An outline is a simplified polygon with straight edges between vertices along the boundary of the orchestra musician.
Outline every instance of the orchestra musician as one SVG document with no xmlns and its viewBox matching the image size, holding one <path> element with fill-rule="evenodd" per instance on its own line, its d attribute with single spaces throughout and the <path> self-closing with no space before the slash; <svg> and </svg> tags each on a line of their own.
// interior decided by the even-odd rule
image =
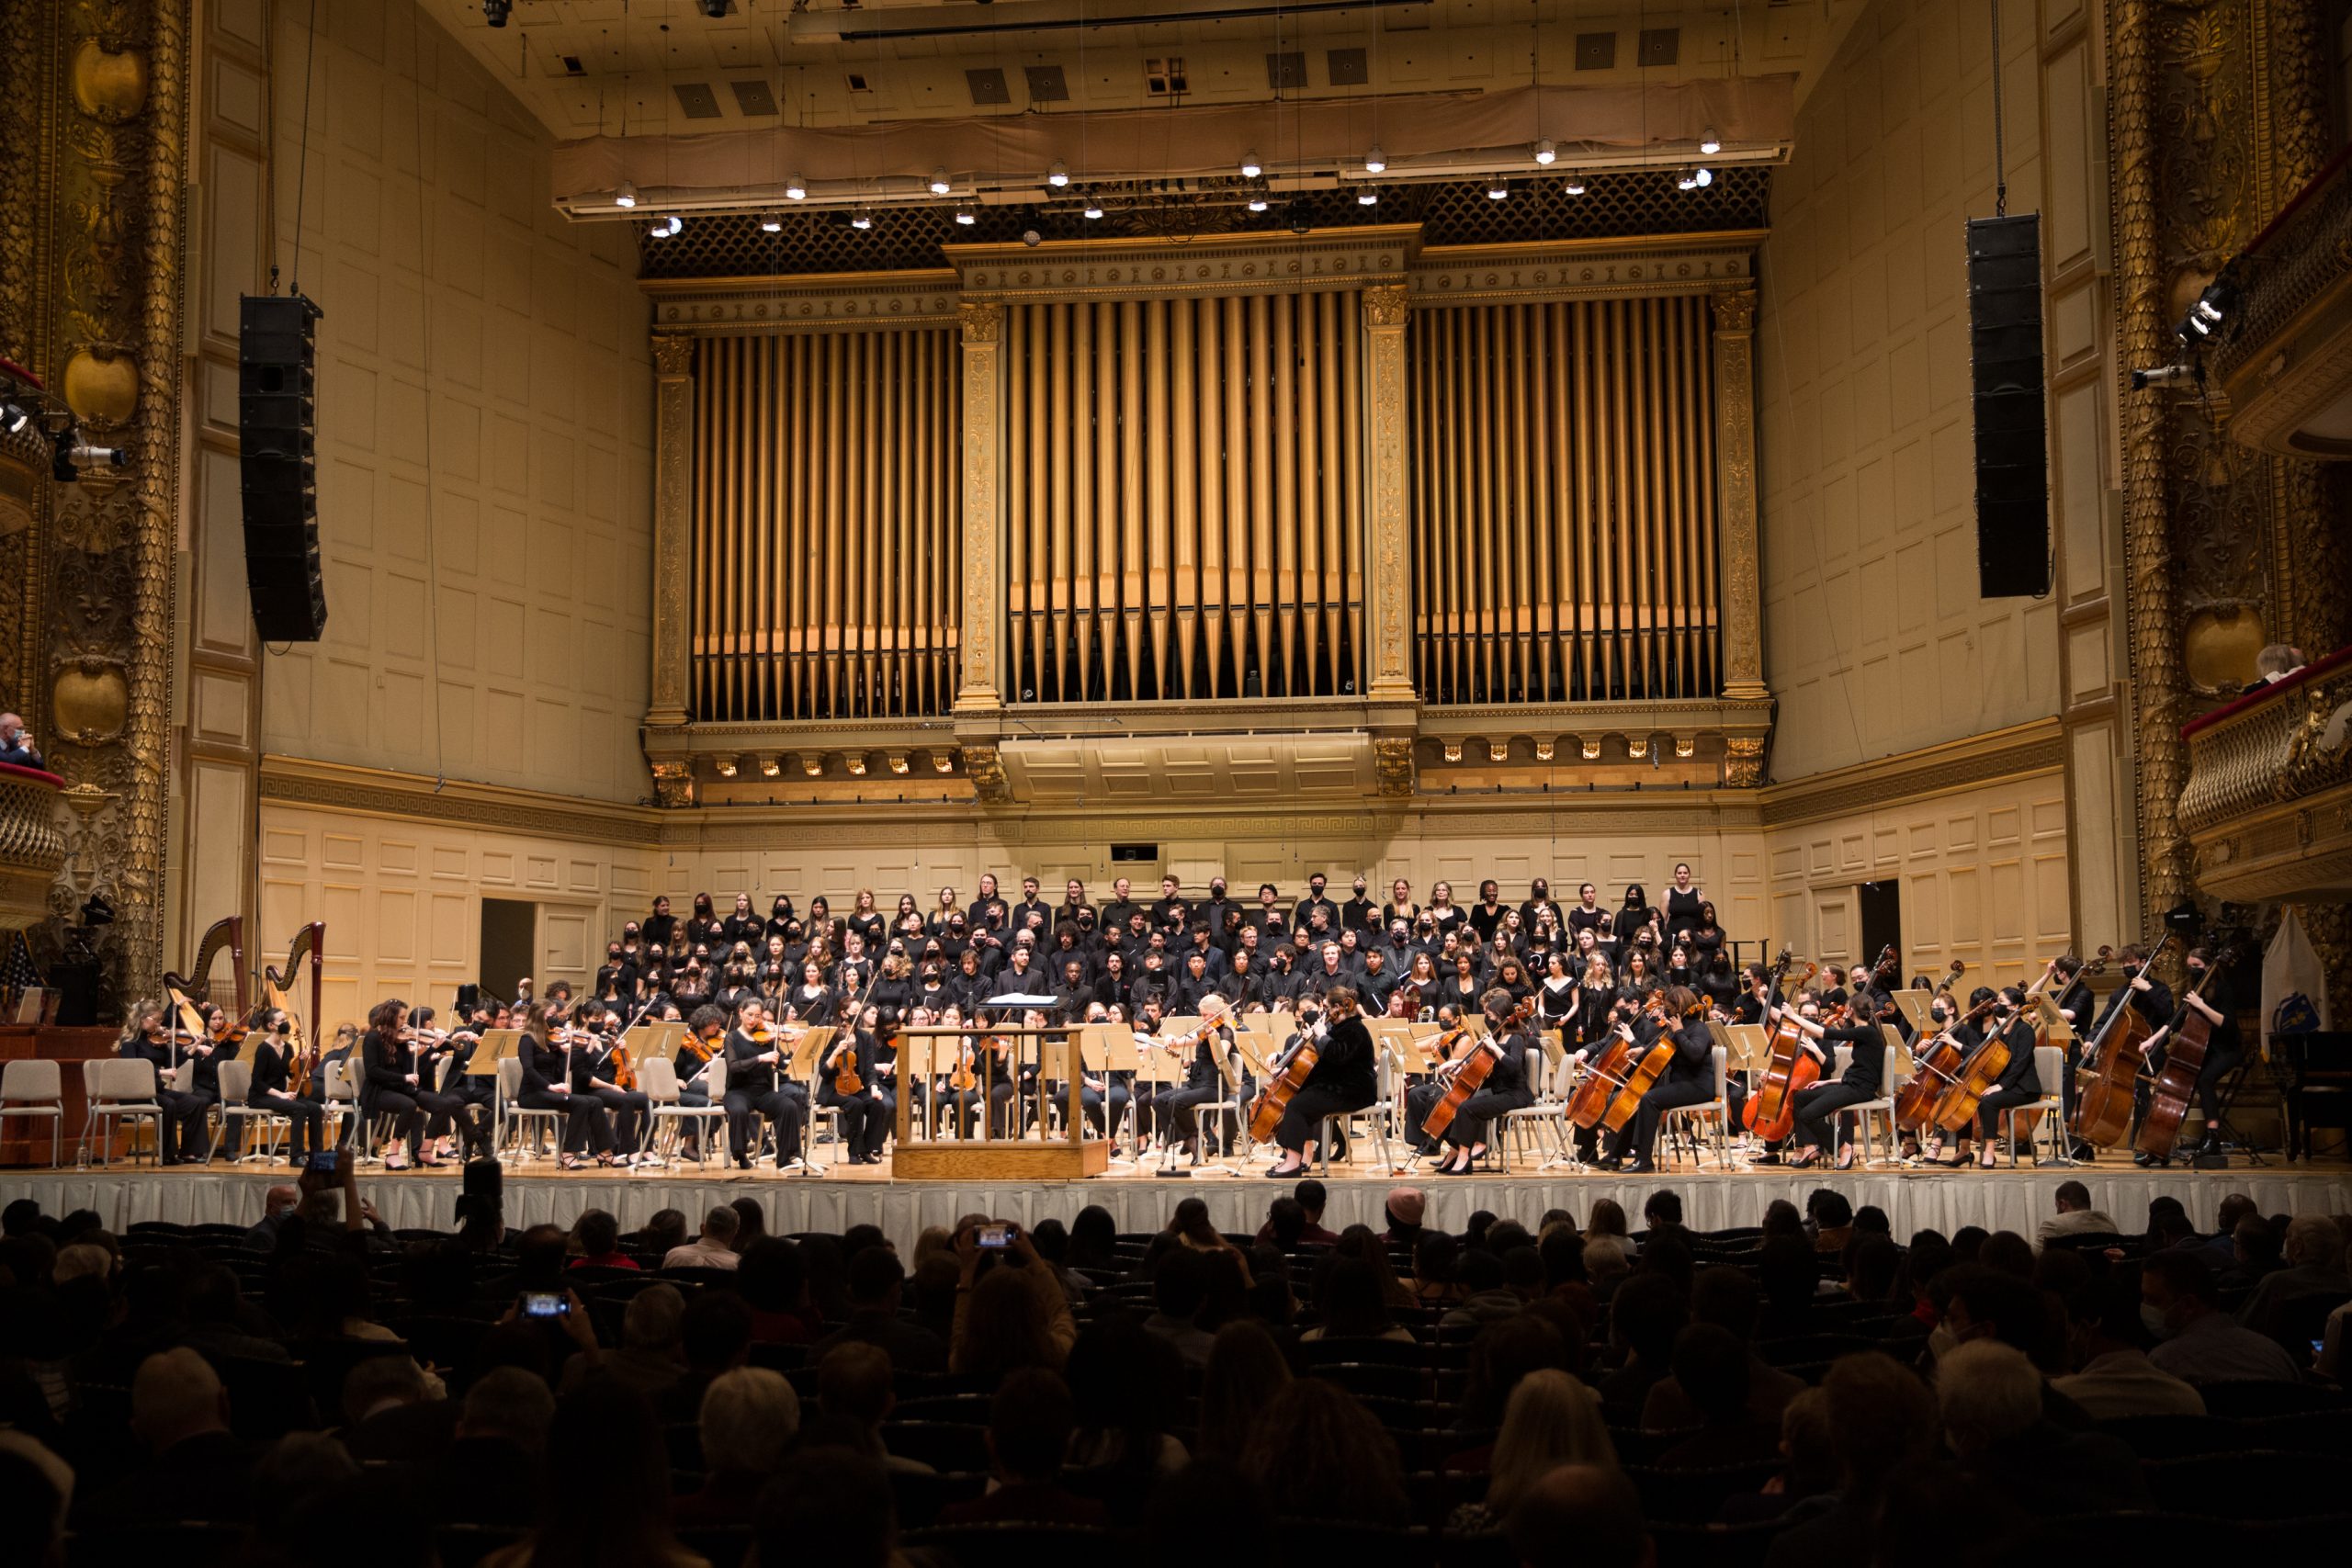
<svg viewBox="0 0 2352 1568">
<path fill-rule="evenodd" d="M 1452 1149 L 1445 1162 L 1435 1168 L 1435 1174 L 1464 1175 L 1487 1153 L 1488 1130 L 1497 1117 L 1534 1103 L 1527 1068 L 1529 1054 L 1539 1047 L 1532 1036 L 1523 1031 L 1503 1032 L 1517 1005 L 1509 991 L 1496 987 L 1482 997 L 1483 1028 L 1469 1049 L 1492 1053 L 1495 1059 L 1483 1084 L 1460 1105 L 1442 1138 Z M 1448 1091 L 1442 1073 L 1407 1092 L 1407 1127 L 1417 1141 L 1431 1111 Z"/>
<path fill-rule="evenodd" d="M 323 1149 L 323 1069 L 312 1073 L 305 1092 L 299 1095 L 294 1090 L 298 1050 L 292 1020 L 283 1009 L 266 1009 L 256 1030 L 246 1107 L 285 1118 L 288 1122 L 288 1165 L 300 1168 L 310 1153 Z"/>
<path fill-rule="evenodd" d="M 572 1083 L 575 1093 L 589 1095 L 602 1104 L 612 1122 L 614 1151 L 619 1162 L 631 1167 L 659 1163 L 659 1157 L 641 1148 L 650 1120 L 650 1098 L 643 1092 L 622 1088 L 616 1080 L 616 1051 L 621 1046 L 617 1032 L 622 1020 L 594 999 L 582 1003 L 576 1010 L 576 1021 L 586 1036 L 584 1047 L 572 1053 Z"/>
<path fill-rule="evenodd" d="M 143 1000 L 129 1010 L 117 1047 L 118 1056 L 152 1063 L 156 1075 L 155 1102 L 162 1108 L 157 1134 L 158 1161 L 162 1167 L 209 1163 L 210 1154 L 206 1118 L 211 1102 L 192 1089 L 175 1089 L 167 1075 L 175 1065 L 175 1044 L 162 1003 Z M 177 1043 L 178 1051 L 188 1051 L 192 1043 L 183 1034 Z"/>
<path fill-rule="evenodd" d="M 1117 1135 L 1133 1098 L 1128 1073 L 1112 1071 L 1090 1072 L 1084 1067 L 1080 1042 L 1073 1036 L 1069 1043 L 1074 1068 L 1080 1075 L 1080 1113 L 1094 1123 L 1101 1134 L 1106 1138 Z M 1085 1007 L 1084 1022 L 1092 1025 L 1107 1024 L 1111 1020 L 1110 1009 L 1101 1001 L 1091 1001 Z"/>
<path fill-rule="evenodd" d="M 421 1077 L 407 1024 L 408 1008 L 400 998 L 386 998 L 370 1010 L 361 1049 L 364 1074 L 359 1088 L 359 1111 L 364 1119 L 385 1115 L 394 1118 L 394 1134 L 384 1148 L 384 1168 L 388 1172 L 407 1169 L 413 1163 L 432 1164 L 420 1146 L 426 1114 L 420 1097 Z"/>
<path fill-rule="evenodd" d="M 1324 1012 L 1309 1027 L 1318 1055 L 1301 1087 L 1291 1097 L 1275 1131 L 1275 1141 L 1284 1153 L 1267 1175 L 1277 1179 L 1295 1179 L 1306 1171 L 1323 1116 L 1343 1116 L 1371 1106 L 1378 1098 L 1374 1074 L 1374 1048 L 1369 1031 L 1359 1015 L 1358 995 L 1348 986 L 1334 986 L 1324 994 Z"/>
<path fill-rule="evenodd" d="M 760 1002 L 744 1001 L 726 1042 L 727 1084 L 724 1105 L 728 1114 L 731 1155 L 739 1169 L 751 1169 L 762 1118 L 773 1125 L 776 1143 L 776 1169 L 809 1169 L 801 1151 L 807 1119 L 807 1102 L 795 1085 L 781 1082 L 780 1068 L 789 1061 L 791 1048 L 769 1024 Z"/>
<path fill-rule="evenodd" d="M 599 1166 L 614 1166 L 612 1133 L 605 1107 L 592 1096 L 575 1094 L 571 1059 L 575 1049 L 586 1049 L 584 1038 L 564 1025 L 563 1009 L 552 1001 L 533 1001 L 526 1010 L 521 1046 L 521 1086 L 516 1103 L 520 1109 L 562 1111 L 567 1119 L 561 1144 L 560 1163 L 567 1171 L 581 1168 L 581 1150 L 586 1150 Z"/>
<path fill-rule="evenodd" d="M 2021 987 L 2010 985 L 1999 992 L 2001 1005 L 2008 1010 L 2000 1025 L 2009 1054 L 2007 1063 L 1995 1088 L 1980 1097 L 1978 1122 L 1979 1137 L 1978 1162 L 1982 1168 L 1994 1168 L 2000 1118 L 2018 1107 L 2030 1104 L 2042 1097 L 2035 1055 L 2036 1034 Z"/>
<path fill-rule="evenodd" d="M 1702 1023 L 1703 1002 L 1687 987 L 1672 986 L 1660 994 L 1664 1017 L 1620 1026 L 1645 1049 L 1663 1040 L 1674 1052 L 1667 1072 L 1642 1096 L 1636 1112 L 1617 1134 L 1600 1167 L 1608 1170 L 1629 1169 L 1634 1174 L 1654 1173 L 1656 1143 L 1667 1111 L 1703 1103 L 1713 1098 L 1713 1038 Z M 1635 901 L 1640 889 L 1628 889 L 1629 905 Z M 1630 1152 L 1634 1159 L 1630 1168 L 1623 1164 Z"/>
<path fill-rule="evenodd" d="M 678 1105 L 700 1110 L 711 1106 L 711 1065 L 723 1055 L 725 1038 L 728 1032 L 728 1015 L 717 1006 L 707 1004 L 697 1007 L 687 1021 L 688 1036 L 682 1041 L 672 1066 L 678 1086 Z M 699 1133 L 689 1133 L 679 1146 L 680 1158 L 699 1158 Z M 675 1008 L 660 1010 L 674 1016 Z M 688 1124 L 698 1128 L 699 1121 Z"/>
<path fill-rule="evenodd" d="M 2225 972 L 2209 974 L 2215 956 L 2211 948 L 2199 944 L 2186 954 L 2187 985 L 2165 1025 L 2149 1041 L 2143 1052 L 2144 1071 L 2135 1090 L 2134 1129 L 2144 1119 L 2153 1085 L 2164 1067 L 2169 1042 L 2192 1011 L 2203 1017 L 2210 1026 L 2203 1062 L 2194 1087 L 2204 1123 L 2198 1153 L 2218 1152 L 2220 1145 L 2220 1085 L 2243 1061 L 2243 1043 Z M 2170 1156 L 2142 1153 L 2134 1155 L 2134 1163 L 2145 1167 L 2168 1167 Z"/>
<path fill-rule="evenodd" d="M 1205 1021 L 1191 1034 L 1166 1041 L 1159 1039 L 1157 1003 L 1149 1010 L 1150 1031 L 1138 1026 L 1136 1040 L 1139 1048 L 1180 1053 L 1186 1065 L 1183 1082 L 1172 1087 L 1161 1086 L 1147 1097 L 1148 1115 L 1168 1152 L 1184 1155 L 1199 1162 L 1197 1112 L 1199 1106 L 1226 1098 L 1219 1061 L 1235 1050 L 1227 1001 L 1212 991 L 1201 997 L 1199 1016 Z"/>
<path fill-rule="evenodd" d="M 896 1014 L 870 1004 L 863 1009 L 854 1026 L 838 1031 L 818 1064 L 816 1073 L 816 1103 L 836 1110 L 846 1156 L 851 1164 L 877 1165 L 883 1163 L 883 1150 L 896 1106 L 878 1092 L 877 1066 L 881 1036 L 896 1027 Z M 858 1087 L 844 1093 L 839 1086 L 844 1064 L 854 1073 Z"/>
<path fill-rule="evenodd" d="M 1802 1043 L 1822 1065 L 1824 1077 L 1796 1091 L 1792 1099 L 1793 1137 L 1803 1147 L 1792 1165 L 1801 1168 L 1828 1159 L 1833 1144 L 1837 1145 L 1836 1163 L 1838 1169 L 1850 1169 L 1856 1156 L 1853 1142 L 1838 1140 L 1836 1126 L 1845 1121 L 1845 1108 L 1879 1099 L 1885 1077 L 1886 1040 L 1878 1024 L 1871 1021 L 1868 996 L 1855 1000 L 1853 1021 L 1833 1025 L 1824 1021 L 1817 996 L 1809 991 L 1801 996 L 1792 1018 Z M 1778 1028 L 1786 1010 L 1770 998 L 1769 984 L 1760 979 L 1755 987 L 1767 1028 Z M 1849 1047 L 1849 1064 L 1834 1079 L 1826 1076 L 1838 1044 Z"/>
<path fill-rule="evenodd" d="M 2066 1045 L 2060 1089 L 2064 1124 L 2070 1128 L 2074 1125 L 2077 1072 L 2081 1064 L 2083 1048 L 2091 1032 L 2090 1021 L 2096 1010 L 2095 996 L 2087 980 L 2083 977 L 2084 961 L 2069 953 L 2052 961 L 2045 989 L 2055 991 L 2054 1010 L 2069 1027 L 2072 1037 Z M 2075 1140 L 2069 1152 L 2078 1161 L 2092 1158 L 2095 1152 L 2088 1144 Z"/>
<path fill-rule="evenodd" d="M 431 1029 L 436 1013 L 430 1007 L 419 1007 L 410 1015 L 407 1029 L 418 1081 L 413 1096 L 430 1117 L 424 1132 L 427 1140 L 446 1140 L 454 1122 L 467 1157 L 489 1157 L 491 1150 L 489 1095 L 482 1091 L 479 1100 L 467 1091 L 467 1078 L 459 1072 L 444 1089 L 443 1066 L 477 1037 L 466 1032 L 444 1033 Z M 433 1149 L 420 1147 L 418 1164 L 428 1168 L 439 1163 Z"/>
</svg>

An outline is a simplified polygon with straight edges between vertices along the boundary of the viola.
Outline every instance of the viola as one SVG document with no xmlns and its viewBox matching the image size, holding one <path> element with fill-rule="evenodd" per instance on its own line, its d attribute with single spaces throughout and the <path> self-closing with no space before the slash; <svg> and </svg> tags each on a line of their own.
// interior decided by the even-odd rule
<svg viewBox="0 0 2352 1568">
<path fill-rule="evenodd" d="M 1767 1067 L 1756 1089 L 1748 1097 L 1742 1109 L 1742 1123 L 1753 1135 L 1771 1143 L 1786 1139 L 1793 1130 L 1795 1093 L 1818 1080 L 1823 1067 L 1819 1056 L 1807 1043 L 1789 1003 L 1778 1000 L 1781 1017 L 1771 1041 Z M 1792 960 L 1790 952 L 1783 949 L 1768 981 L 1768 993 L 1779 999 Z M 1818 973 L 1818 964 L 1809 961 L 1797 983 L 1800 988 Z"/>
<path fill-rule="evenodd" d="M 1516 1032 L 1534 1013 L 1536 1003 L 1532 996 L 1523 1001 L 1485 1039 L 1466 1040 L 1466 1049 L 1438 1070 L 1447 1088 L 1423 1122 L 1422 1132 L 1426 1138 L 1438 1139 L 1451 1127 L 1464 1103 L 1485 1084 L 1499 1056 L 1498 1041 Z M 1471 1032 L 1464 1028 L 1455 1033 L 1465 1038 Z"/>
<path fill-rule="evenodd" d="M 2165 1043 L 2165 1063 L 2155 1077 L 2135 1145 L 2136 1150 L 2157 1158 L 2171 1156 L 2205 1062 L 2213 1022 L 2199 1010 L 2184 1000 L 2176 1015 L 2179 1021 Z M 2234 950 L 2225 944 L 2188 995 L 2199 997 L 2213 977 L 2235 959 Z"/>
<path fill-rule="evenodd" d="M 2143 1055 L 2157 1025 L 2138 1010 L 2137 993 L 2129 991 L 2078 1055 L 2075 1113 L 2069 1130 L 2074 1137 L 2095 1147 L 2115 1147 L 2128 1135 L 2142 1073 Z M 2143 969 L 2156 961 L 2174 938 L 2166 931 L 2150 952 Z"/>
</svg>

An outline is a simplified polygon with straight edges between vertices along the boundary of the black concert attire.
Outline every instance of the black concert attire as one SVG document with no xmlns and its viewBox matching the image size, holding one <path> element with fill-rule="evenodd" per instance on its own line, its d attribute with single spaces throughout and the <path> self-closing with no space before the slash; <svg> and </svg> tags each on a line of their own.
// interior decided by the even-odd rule
<svg viewBox="0 0 2352 1568">
<path fill-rule="evenodd" d="M 1697 887 L 1685 891 L 1669 887 L 1664 909 L 1665 920 L 1663 928 L 1664 938 L 1669 943 L 1680 941 L 1679 933 L 1685 931 L 1696 932 L 1699 928 L 1702 896 Z"/>
<path fill-rule="evenodd" d="M 602 1104 L 612 1122 L 615 1152 L 626 1156 L 634 1155 L 639 1148 L 650 1120 L 650 1097 L 640 1091 L 623 1089 L 613 1080 L 611 1055 L 616 1042 L 601 1036 L 598 1043 L 574 1051 L 571 1080 L 574 1097 L 586 1096 Z"/>
<path fill-rule="evenodd" d="M 425 1131 L 428 1138 L 447 1135 L 454 1123 L 460 1140 L 463 1157 L 491 1157 L 490 1106 L 491 1089 L 486 1080 L 475 1089 L 475 1081 L 461 1072 L 469 1049 L 462 1041 L 453 1047 L 431 1050 L 414 1058 L 420 1082 L 413 1094 L 419 1106 L 430 1114 Z M 445 1088 L 436 1087 L 445 1059 L 453 1062 Z"/>
<path fill-rule="evenodd" d="M 838 1034 L 828 1048 L 817 1072 L 816 1104 L 838 1111 L 841 1140 L 853 1162 L 878 1160 L 889 1132 L 896 1102 L 878 1092 L 876 1071 L 878 1045 L 872 1032 L 858 1029 L 846 1042 Z M 844 1061 L 854 1066 L 861 1087 L 844 1095 L 836 1084 Z"/>
<path fill-rule="evenodd" d="M 2211 976 L 2196 994 L 2222 1017 L 2218 1024 L 2197 1015 L 2209 1025 L 2204 1058 L 2194 1089 L 2204 1122 L 2204 1141 L 2211 1142 L 2219 1137 L 2221 1083 L 2243 1063 L 2243 1042 L 2225 975 L 2208 971 Z M 2185 994 L 2170 1015 L 2168 1032 L 2164 1042 L 2147 1053 L 2145 1073 L 2135 1094 L 2135 1125 L 2144 1118 L 2154 1081 L 2160 1074 L 2178 1032 L 2195 1010 Z M 2202 976 L 2191 973 L 2192 987 Z"/>
<path fill-rule="evenodd" d="M 1523 1109 L 1534 1102 L 1528 1072 L 1529 1055 L 1539 1047 L 1527 1034 L 1516 1032 L 1498 1038 L 1495 1057 L 1484 1083 L 1458 1107 L 1442 1138 L 1455 1147 L 1469 1147 L 1486 1141 L 1491 1122 L 1506 1111 Z M 1444 1096 L 1447 1086 L 1434 1077 L 1407 1091 L 1407 1134 L 1423 1153 L 1434 1148 L 1420 1132 L 1431 1111 Z M 1490 1021 L 1481 1021 L 1480 1031 L 1492 1027 Z"/>
<path fill-rule="evenodd" d="M 1324 1037 L 1317 1043 L 1317 1058 L 1299 1089 L 1293 1094 L 1275 1130 L 1275 1143 L 1293 1155 L 1298 1155 L 1317 1134 L 1322 1117 L 1345 1115 L 1371 1106 L 1378 1098 L 1374 1071 L 1374 1047 L 1369 1030 L 1360 1016 L 1332 1022 L 1326 1019 L 1317 1026 Z"/>
<path fill-rule="evenodd" d="M 2002 1115 L 2018 1107 L 2030 1104 L 2042 1097 L 2035 1055 L 2036 1033 L 2027 1010 L 2020 1010 L 2020 1015 L 2010 1023 L 2004 1034 L 2010 1059 L 1994 1088 L 1979 1098 L 1979 1136 L 1988 1141 L 1997 1136 Z"/>
<path fill-rule="evenodd" d="M 724 1102 L 729 1132 L 730 1151 L 739 1168 L 749 1168 L 755 1150 L 760 1119 L 764 1117 L 776 1126 L 778 1168 L 799 1157 L 806 1116 L 805 1102 L 779 1082 L 778 1064 L 757 1060 L 773 1052 L 786 1058 L 789 1054 L 772 1028 L 767 1043 L 752 1040 L 740 1029 L 731 1030 L 726 1037 L 727 1085 Z"/>
<path fill-rule="evenodd" d="M 1670 1022 L 1645 1040 L 1642 1024 L 1634 1025 L 1637 1042 L 1645 1049 L 1662 1040 L 1672 1046 L 1675 1054 L 1667 1072 L 1641 1099 L 1637 1114 L 1619 1132 L 1608 1155 L 1612 1161 L 1622 1159 L 1629 1150 L 1636 1151 L 1636 1169 L 1647 1171 L 1654 1166 L 1656 1141 L 1667 1111 L 1704 1103 L 1713 1098 L 1713 1038 L 1696 1019 Z"/>
<path fill-rule="evenodd" d="M 2075 1118 L 2076 1089 L 2075 1077 L 2083 1059 L 2084 1049 L 2091 1035 L 2097 1002 L 2088 983 L 2079 977 L 2068 984 L 2053 1003 L 2062 1013 L 2068 1014 L 2071 1037 L 2064 1050 L 2064 1071 L 2061 1075 L 2062 1118 L 2071 1133 Z M 2082 1157 L 2088 1146 L 2075 1144 L 2076 1157 Z"/>
<path fill-rule="evenodd" d="M 399 1036 L 371 1030 L 362 1040 L 365 1072 L 358 1094 L 360 1113 L 369 1119 L 384 1114 L 394 1118 L 393 1137 L 407 1145 L 413 1159 L 417 1155 L 426 1115 L 419 1091 L 423 1075 L 419 1073 L 412 1045 Z M 417 1085 L 408 1081 L 413 1074 L 421 1080 Z"/>
<path fill-rule="evenodd" d="M 1184 1079 L 1179 1086 L 1158 1085 L 1146 1089 L 1137 1100 L 1138 1125 L 1155 1128 L 1167 1145 L 1189 1146 L 1196 1132 L 1197 1108 L 1224 1098 L 1224 1080 L 1216 1064 L 1216 1052 L 1231 1049 L 1229 1032 L 1221 1025 L 1202 1031 L 1192 1044 Z"/>
<path fill-rule="evenodd" d="M 520 1044 L 521 1080 L 516 1103 L 519 1109 L 559 1111 L 566 1115 L 566 1125 L 560 1147 L 566 1153 L 582 1146 L 597 1155 L 608 1154 L 612 1147 L 612 1134 L 606 1109 L 595 1099 L 564 1091 L 557 1086 L 567 1086 L 571 1076 L 568 1049 L 544 1042 L 537 1034 L 526 1030 Z"/>
<path fill-rule="evenodd" d="M 1884 1081 L 1885 1037 L 1876 1023 L 1859 1022 L 1826 1030 L 1815 1043 L 1832 1063 L 1837 1044 L 1849 1047 L 1849 1066 L 1834 1079 L 1826 1077 L 1798 1091 L 1793 1098 L 1793 1135 L 1798 1141 L 1827 1153 L 1833 1148 L 1833 1118 L 1851 1106 L 1882 1098 Z"/>
<path fill-rule="evenodd" d="M 308 1153 L 323 1147 L 323 1105 L 315 1096 L 291 1097 L 292 1047 L 264 1038 L 254 1052 L 246 1107 L 286 1118 L 289 1124 L 288 1150 L 290 1164 L 300 1165 Z"/>
<path fill-rule="evenodd" d="M 673 1061 L 673 1074 L 678 1084 L 678 1105 L 690 1108 L 707 1108 L 711 1104 L 708 1072 L 710 1063 L 724 1051 L 724 1035 L 700 1043 L 711 1055 L 707 1058 L 689 1046 L 697 1037 L 691 1032 L 687 1041 L 682 1042 Z"/>
<path fill-rule="evenodd" d="M 154 1100 L 161 1110 L 157 1140 L 159 1164 L 167 1165 L 209 1159 L 205 1121 L 211 1102 L 193 1092 L 172 1089 L 165 1076 L 172 1064 L 173 1050 L 169 1041 L 140 1036 L 121 1044 L 119 1054 L 127 1059 L 146 1060 L 153 1066 L 156 1079 Z M 203 1153 L 195 1152 L 201 1145 Z"/>
</svg>

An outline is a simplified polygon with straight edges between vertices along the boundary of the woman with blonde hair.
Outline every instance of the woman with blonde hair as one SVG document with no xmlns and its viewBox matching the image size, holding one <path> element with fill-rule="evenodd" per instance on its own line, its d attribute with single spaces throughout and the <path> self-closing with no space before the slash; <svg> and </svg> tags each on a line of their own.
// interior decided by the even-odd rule
<svg viewBox="0 0 2352 1568">
<path fill-rule="evenodd" d="M 1619 1462 L 1595 1392 L 1565 1371 L 1547 1368 L 1527 1373 L 1511 1392 L 1491 1454 L 1488 1487 L 1484 1500 L 1457 1507 L 1447 1527 L 1452 1532 L 1474 1534 L 1495 1531 L 1536 1482 L 1561 1464 L 1585 1464 L 1615 1472 Z"/>
</svg>

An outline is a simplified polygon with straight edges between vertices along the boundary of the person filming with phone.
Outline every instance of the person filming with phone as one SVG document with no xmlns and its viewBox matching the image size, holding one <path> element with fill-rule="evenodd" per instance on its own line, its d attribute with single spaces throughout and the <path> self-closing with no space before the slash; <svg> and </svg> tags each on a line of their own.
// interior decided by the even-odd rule
<svg viewBox="0 0 2352 1568">
<path fill-rule="evenodd" d="M 953 1244 L 959 1271 L 950 1339 L 951 1371 L 1001 1376 L 1025 1366 L 1061 1370 L 1078 1336 L 1075 1322 L 1055 1270 L 1042 1261 L 1025 1230 L 1015 1223 L 972 1217 L 960 1223 Z"/>
</svg>

